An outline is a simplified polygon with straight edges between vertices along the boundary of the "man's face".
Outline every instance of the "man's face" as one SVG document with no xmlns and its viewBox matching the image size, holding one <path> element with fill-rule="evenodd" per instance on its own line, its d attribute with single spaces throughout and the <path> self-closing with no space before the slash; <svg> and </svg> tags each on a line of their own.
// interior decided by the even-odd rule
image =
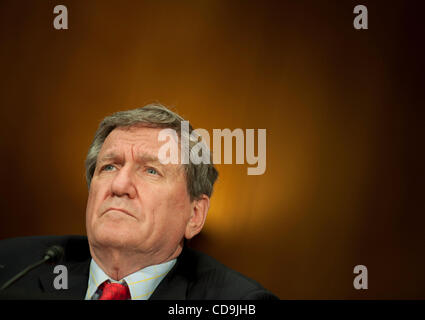
<svg viewBox="0 0 425 320">
<path fill-rule="evenodd" d="M 128 128 L 116 128 L 107 137 L 98 156 L 96 167 L 90 187 L 86 213 L 86 225 L 88 238 L 91 245 L 130 250 L 161 256 L 172 254 L 184 236 L 187 225 L 191 215 L 192 205 L 187 189 L 186 179 L 182 166 L 170 164 L 164 165 L 157 160 L 158 151 L 161 145 L 158 141 L 158 135 L 161 129 L 136 126 Z"/>
</svg>

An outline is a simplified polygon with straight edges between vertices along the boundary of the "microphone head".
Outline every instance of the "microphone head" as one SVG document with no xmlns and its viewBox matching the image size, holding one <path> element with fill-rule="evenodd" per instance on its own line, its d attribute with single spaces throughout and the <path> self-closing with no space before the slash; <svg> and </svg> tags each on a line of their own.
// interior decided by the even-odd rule
<svg viewBox="0 0 425 320">
<path fill-rule="evenodd" d="M 46 250 L 44 257 L 45 259 L 52 262 L 56 262 L 60 260 L 63 257 L 64 253 L 64 248 L 58 245 L 53 245 Z"/>
</svg>

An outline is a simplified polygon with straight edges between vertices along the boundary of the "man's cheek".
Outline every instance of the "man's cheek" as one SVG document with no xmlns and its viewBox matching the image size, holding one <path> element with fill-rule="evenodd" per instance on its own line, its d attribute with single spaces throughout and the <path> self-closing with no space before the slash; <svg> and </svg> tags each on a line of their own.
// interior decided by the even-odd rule
<svg viewBox="0 0 425 320">
<path fill-rule="evenodd" d="M 96 197 L 96 192 L 95 187 L 92 182 L 90 189 L 89 190 L 89 191 L 87 203 L 88 204 L 87 206 L 88 208 L 93 206 L 94 201 Z"/>
</svg>

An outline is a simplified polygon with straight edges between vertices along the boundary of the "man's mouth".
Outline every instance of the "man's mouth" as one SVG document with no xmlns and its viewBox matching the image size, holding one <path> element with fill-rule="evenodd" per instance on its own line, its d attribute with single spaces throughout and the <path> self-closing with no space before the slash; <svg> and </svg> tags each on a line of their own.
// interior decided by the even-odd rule
<svg viewBox="0 0 425 320">
<path fill-rule="evenodd" d="M 126 209 L 112 207 L 112 208 L 107 209 L 103 214 L 106 214 L 107 212 L 116 211 L 123 213 L 134 218 L 135 218 L 134 215 L 129 212 L 130 211 L 124 210 Z"/>
</svg>

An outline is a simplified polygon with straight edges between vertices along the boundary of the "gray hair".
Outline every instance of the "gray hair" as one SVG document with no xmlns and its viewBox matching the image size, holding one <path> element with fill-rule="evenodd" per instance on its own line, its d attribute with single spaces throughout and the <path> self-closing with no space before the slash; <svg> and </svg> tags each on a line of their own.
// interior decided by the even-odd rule
<svg viewBox="0 0 425 320">
<path fill-rule="evenodd" d="M 103 119 L 96 132 L 92 143 L 89 149 L 85 162 L 87 184 L 89 188 L 95 171 L 98 155 L 104 142 L 107 137 L 115 128 L 122 127 L 129 127 L 139 125 L 155 128 L 167 128 L 174 129 L 180 138 L 181 126 L 182 121 L 186 121 L 182 117 L 166 108 L 160 104 L 149 104 L 147 106 L 131 110 L 117 112 Z M 202 162 L 199 164 L 195 164 L 191 161 L 187 164 L 183 164 L 187 183 L 187 189 L 192 201 L 199 198 L 203 194 L 211 197 L 213 186 L 218 176 L 218 172 L 211 161 L 207 164 Z M 194 144 L 193 141 L 190 141 L 189 148 L 190 152 Z M 189 123 L 189 135 L 194 130 Z"/>
</svg>

